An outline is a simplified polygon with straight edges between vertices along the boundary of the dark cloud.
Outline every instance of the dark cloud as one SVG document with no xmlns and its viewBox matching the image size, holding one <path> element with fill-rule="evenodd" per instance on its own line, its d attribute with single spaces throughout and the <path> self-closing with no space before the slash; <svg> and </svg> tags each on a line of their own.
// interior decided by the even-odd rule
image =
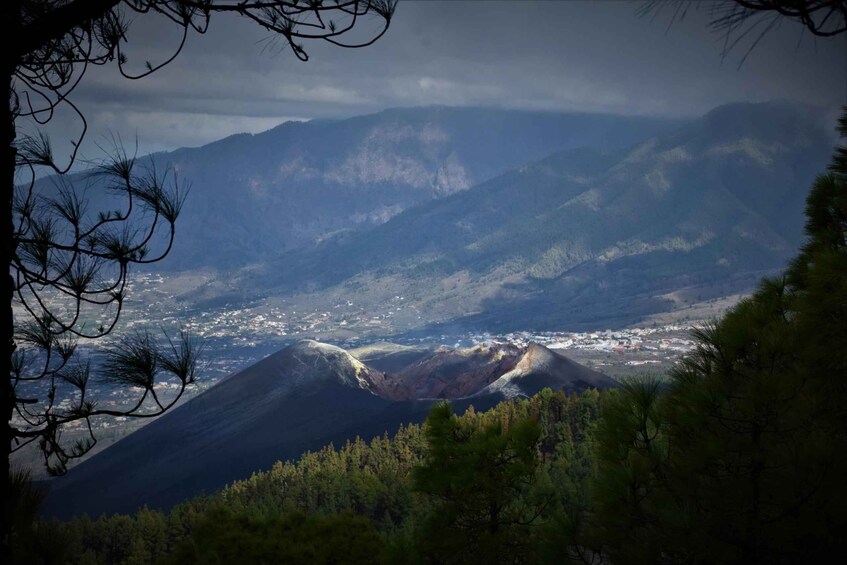
<svg viewBox="0 0 847 565">
<path fill-rule="evenodd" d="M 734 101 L 786 98 L 836 109 L 847 101 L 847 37 L 814 41 L 799 25 L 785 21 L 764 39 L 739 70 L 743 47 L 721 60 L 722 37 L 709 32 L 706 12 L 690 11 L 685 20 L 668 27 L 669 13 L 653 19 L 635 17 L 637 2 L 445 2 L 401 2 L 390 32 L 374 46 L 359 50 L 344 50 L 324 44 L 307 45 L 312 61 L 300 63 L 253 23 L 224 16 L 214 19 L 206 36 L 191 36 L 184 52 L 171 65 L 142 81 L 124 81 L 112 67 L 96 69 L 76 92 L 76 100 L 91 123 L 91 141 L 111 130 L 125 139 L 139 138 L 142 150 L 158 150 L 205 143 L 232 133 L 264 130 L 286 119 L 347 116 L 394 106 L 438 104 L 681 116 L 701 114 L 718 105 Z M 174 28 L 162 21 L 138 15 L 130 35 L 130 61 L 141 68 L 146 60 L 157 61 L 167 57 L 179 39 Z M 74 122 L 65 115 L 53 127 L 57 137 L 68 136 Z"/>
</svg>

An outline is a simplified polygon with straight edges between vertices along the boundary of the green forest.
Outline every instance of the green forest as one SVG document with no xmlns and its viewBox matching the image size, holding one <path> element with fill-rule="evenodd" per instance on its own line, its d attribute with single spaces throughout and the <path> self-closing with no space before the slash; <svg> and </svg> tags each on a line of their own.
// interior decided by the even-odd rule
<svg viewBox="0 0 847 565">
<path fill-rule="evenodd" d="M 847 148 L 839 146 L 829 171 L 817 179 L 807 200 L 806 243 L 782 275 L 762 281 L 757 291 L 707 328 L 694 332 L 698 345 L 669 375 L 626 381 L 620 390 L 568 396 L 546 389 L 531 398 L 506 401 L 488 412 L 455 414 L 448 403 L 435 405 L 424 425 L 410 425 L 366 443 L 360 439 L 307 454 L 228 486 L 223 491 L 184 502 L 166 514 L 144 508 L 133 516 L 85 517 L 62 523 L 37 520 L 37 495 L 22 477 L 16 490 L 15 556 L 19 563 L 510 563 L 828 563 L 847 543 L 847 329 Z M 841 137 L 847 137 L 847 115 L 840 120 Z"/>
<path fill-rule="evenodd" d="M 482 414 L 471 409 L 458 417 L 446 403 L 435 407 L 424 426 L 411 425 L 367 443 L 359 439 L 337 448 L 331 445 L 292 462 L 279 462 L 271 469 L 228 486 L 221 492 L 187 501 L 166 514 L 145 509 L 132 516 L 85 517 L 67 522 L 39 522 L 18 532 L 16 554 L 22 563 L 273 563 L 296 562 L 353 563 L 431 561 L 476 561 L 484 552 L 498 562 L 535 562 L 547 554 L 553 561 L 565 547 L 560 532 L 577 528 L 578 511 L 588 504 L 588 481 L 593 474 L 593 430 L 607 396 L 594 391 L 569 397 L 546 390 L 532 398 L 505 402 Z"/>
</svg>

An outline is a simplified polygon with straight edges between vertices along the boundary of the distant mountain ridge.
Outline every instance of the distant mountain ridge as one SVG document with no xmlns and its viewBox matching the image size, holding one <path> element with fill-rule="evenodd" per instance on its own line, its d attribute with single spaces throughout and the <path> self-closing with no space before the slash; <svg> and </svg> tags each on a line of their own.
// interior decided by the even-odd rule
<svg viewBox="0 0 847 565">
<path fill-rule="evenodd" d="M 380 225 L 326 239 L 310 247 L 303 247 L 231 278 L 233 288 L 257 288 L 253 297 L 302 295 L 319 304 L 322 296 L 358 296 L 360 302 L 386 295 L 414 295 L 417 309 L 430 315 L 429 323 L 448 323 L 492 330 L 604 327 L 636 322 L 641 316 L 674 308 L 689 297 L 709 298 L 748 291 L 763 274 L 780 269 L 801 242 L 803 203 L 812 180 L 824 169 L 834 138 L 817 109 L 781 103 L 727 105 L 670 132 L 662 133 L 628 149 L 573 148 L 525 165 L 466 190 L 412 207 Z M 197 294 L 197 300 L 212 299 L 228 290 L 208 287 Z"/>
<path fill-rule="evenodd" d="M 263 133 L 234 135 L 204 146 L 150 156 L 160 170 L 170 167 L 192 186 L 178 224 L 179 235 L 169 259 L 158 266 L 163 269 L 232 268 L 267 259 L 344 231 L 380 224 L 409 207 L 464 190 L 531 160 L 561 149 L 589 146 L 603 149 L 625 147 L 680 124 L 680 120 L 595 114 L 560 113 L 432 106 L 420 108 L 399 108 L 347 119 L 288 122 Z"/>
<path fill-rule="evenodd" d="M 277 460 L 297 457 L 305 451 L 359 437 L 366 439 L 396 430 L 402 424 L 422 421 L 437 398 L 450 398 L 459 411 L 471 405 L 484 410 L 507 398 L 532 395 L 547 387 L 568 392 L 618 386 L 614 380 L 575 363 L 537 344 L 525 348 L 495 345 L 460 351 L 447 348 L 417 348 L 422 357 L 387 373 L 373 369 L 343 349 L 311 340 L 302 340 L 225 379 L 212 388 L 72 469 L 66 477 L 53 483 L 44 512 L 61 517 L 88 512 L 92 517 L 104 512 L 130 512 L 145 504 L 163 509 L 204 491 L 208 492 L 273 464 Z M 371 350 L 369 358 L 375 364 L 398 349 Z M 508 384 L 496 386 L 508 374 Z M 422 368 L 431 375 L 427 383 Z"/>
<path fill-rule="evenodd" d="M 824 168 L 835 137 L 820 111 L 790 102 L 725 105 L 698 119 L 678 121 L 614 116 L 439 107 L 396 109 L 350 119 L 289 123 L 257 135 L 240 134 L 203 147 L 151 156 L 158 167 L 167 164 L 194 184 L 178 225 L 174 251 L 156 270 L 204 269 L 204 284 L 175 296 L 182 309 L 198 312 L 244 306 L 327 312 L 351 299 L 371 319 L 389 297 L 406 296 L 409 316 L 395 315 L 382 334 L 479 330 L 595 329 L 633 325 L 652 315 L 716 298 L 749 292 L 763 275 L 779 270 L 801 241 L 803 203 L 810 183 Z M 99 209 L 96 186 L 90 190 L 91 210 Z"/>
</svg>

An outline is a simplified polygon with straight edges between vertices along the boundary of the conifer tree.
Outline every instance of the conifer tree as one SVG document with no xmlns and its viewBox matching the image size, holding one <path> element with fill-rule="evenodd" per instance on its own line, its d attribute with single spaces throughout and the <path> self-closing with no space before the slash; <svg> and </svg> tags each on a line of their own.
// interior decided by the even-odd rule
<svg viewBox="0 0 847 565">
<path fill-rule="evenodd" d="M 711 326 L 694 333 L 698 346 L 672 373 L 668 390 L 662 395 L 657 382 L 631 383 L 607 408 L 600 428 L 593 536 L 615 563 L 789 563 L 826 561 L 828 555 L 842 555 L 847 547 L 847 430 L 844 424 L 847 408 L 847 147 L 839 147 L 829 171 L 816 180 L 807 201 L 806 244 L 783 276 L 764 280 L 757 291 Z M 847 139 L 847 108 L 839 126 L 842 138 Z"/>
<path fill-rule="evenodd" d="M 412 471 L 415 489 L 433 499 L 434 507 L 419 533 L 421 550 L 423 555 L 441 562 L 476 562 L 499 563 L 531 562 L 533 558 L 529 528 L 541 514 L 547 501 L 533 498 L 531 491 L 539 464 L 537 449 L 541 431 L 535 420 L 528 418 L 511 421 L 507 429 L 503 423 L 506 413 L 499 414 L 496 420 L 479 425 L 477 420 L 457 418 L 448 402 L 434 406 L 426 422 L 428 453 L 425 463 Z"/>
</svg>

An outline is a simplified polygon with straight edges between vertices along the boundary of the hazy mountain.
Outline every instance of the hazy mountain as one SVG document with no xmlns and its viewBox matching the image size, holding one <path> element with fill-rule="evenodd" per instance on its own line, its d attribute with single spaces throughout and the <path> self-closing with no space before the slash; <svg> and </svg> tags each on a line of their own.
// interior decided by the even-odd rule
<svg viewBox="0 0 847 565">
<path fill-rule="evenodd" d="M 471 108 L 428 107 L 390 110 L 349 119 L 285 123 L 264 133 L 235 135 L 201 147 L 157 154 L 151 157 L 160 173 L 170 166 L 191 189 L 177 226 L 178 238 L 168 260 L 157 265 L 158 269 L 241 266 L 349 229 L 379 224 L 411 206 L 463 190 L 524 163 L 557 150 L 585 146 L 600 148 L 626 147 L 681 123 L 671 120 L 592 114 L 566 114 Z M 92 211 L 114 208 L 118 203 L 105 203 L 99 189 L 88 190 Z M 149 166 L 149 159 L 140 159 L 140 167 Z"/>
<path fill-rule="evenodd" d="M 312 247 L 284 254 L 279 261 L 248 270 L 232 280 L 239 289 L 254 288 L 257 295 L 274 296 L 309 293 L 319 302 L 321 296 L 355 296 L 361 303 L 394 293 L 406 295 L 430 323 L 455 319 L 488 329 L 599 326 L 635 321 L 644 314 L 671 309 L 695 298 L 703 299 L 749 290 L 763 274 L 782 267 L 801 241 L 803 203 L 813 178 L 824 169 L 834 138 L 815 109 L 784 103 L 730 105 L 716 109 L 700 119 L 625 150 L 573 149 L 556 153 L 467 190 L 413 207 L 372 229 L 329 238 Z"/>
<path fill-rule="evenodd" d="M 387 374 L 367 366 L 344 349 L 305 339 L 226 379 L 202 394 L 72 469 L 65 478 L 52 482 L 45 513 L 61 517 L 82 513 L 129 512 L 145 504 L 163 509 L 193 495 L 218 489 L 233 480 L 247 477 L 254 471 L 268 468 L 277 460 L 289 459 L 332 442 L 338 444 L 358 436 L 368 439 L 397 429 L 403 423 L 423 421 L 436 397 L 452 399 L 459 412 L 471 404 L 483 410 L 508 397 L 533 394 L 545 387 L 573 392 L 592 386 L 600 388 L 616 387 L 616 382 L 535 344 L 523 349 L 511 346 L 480 347 L 475 350 L 428 349 L 424 358 L 393 366 L 397 369 Z M 375 365 L 379 365 L 403 347 L 386 345 L 368 351 Z"/>
</svg>

